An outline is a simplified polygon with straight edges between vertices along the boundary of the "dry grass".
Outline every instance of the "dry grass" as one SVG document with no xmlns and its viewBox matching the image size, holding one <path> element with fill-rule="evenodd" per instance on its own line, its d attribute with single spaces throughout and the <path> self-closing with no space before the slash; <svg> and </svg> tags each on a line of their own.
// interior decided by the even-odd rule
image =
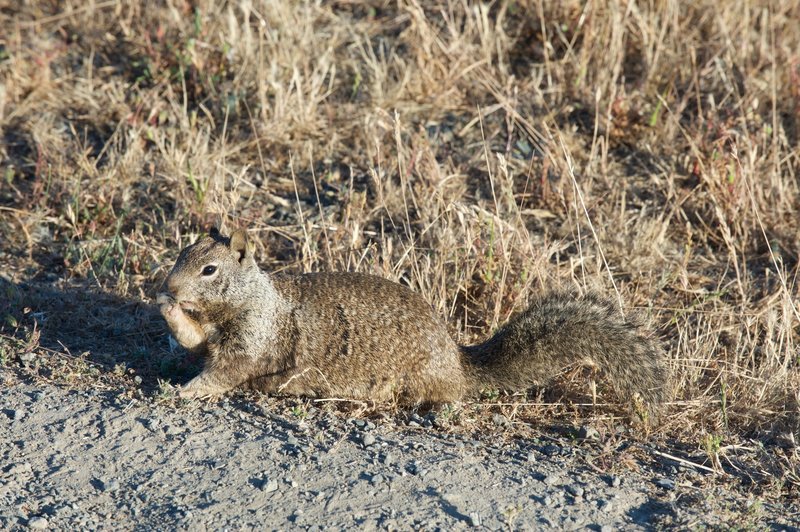
<svg viewBox="0 0 800 532">
<path fill-rule="evenodd" d="M 150 376 L 163 372 L 166 340 L 156 316 L 137 301 L 149 301 L 178 250 L 211 223 L 249 227 L 260 241 L 262 262 L 270 270 L 360 270 L 402 281 L 425 295 L 464 342 L 480 338 L 524 306 L 529 294 L 558 286 L 598 290 L 648 314 L 666 342 L 676 371 L 675 399 L 659 433 L 718 456 L 727 445 L 755 439 L 770 450 L 769 480 L 785 493 L 796 493 L 800 412 L 798 292 L 800 128 L 800 2 L 603 2 L 345 0 L 326 2 L 249 1 L 67 2 L 32 1 L 0 8 L 0 257 L 7 295 L 2 333 L 25 341 L 4 343 L 3 353 L 28 343 L 34 322 L 42 324 L 43 341 L 83 351 L 103 363 L 121 361 Z M 533 405 L 507 398 L 519 419 L 550 419 L 556 415 L 586 416 L 588 411 Z M 585 379 L 566 376 L 585 403 L 593 400 Z M 614 395 L 601 389 L 597 402 L 613 401 Z"/>
</svg>

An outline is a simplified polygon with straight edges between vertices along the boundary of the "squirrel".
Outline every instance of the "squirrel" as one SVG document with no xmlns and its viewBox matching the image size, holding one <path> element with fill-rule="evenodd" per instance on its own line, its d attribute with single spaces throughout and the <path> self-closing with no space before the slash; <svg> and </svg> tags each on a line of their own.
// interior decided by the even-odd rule
<svg viewBox="0 0 800 532">
<path fill-rule="evenodd" d="M 576 296 L 559 292 L 535 298 L 526 310 L 512 318 L 484 343 L 461 347 L 450 337 L 445 324 L 421 296 L 400 284 L 375 276 L 358 273 L 312 273 L 294 276 L 269 274 L 258 267 L 246 233 L 240 230 L 227 237 L 214 230 L 182 250 L 165 282 L 166 292 L 158 295 L 159 308 L 177 342 L 190 352 L 204 356 L 203 371 L 179 390 L 180 397 L 191 398 L 221 395 L 239 386 L 268 393 L 397 402 L 404 404 L 430 404 L 454 402 L 476 395 L 485 389 L 519 391 L 543 384 L 573 363 L 589 363 L 598 366 L 624 398 L 642 400 L 650 411 L 665 400 L 669 374 L 666 356 L 658 341 L 638 323 L 625 320 L 612 304 L 592 295 Z"/>
</svg>

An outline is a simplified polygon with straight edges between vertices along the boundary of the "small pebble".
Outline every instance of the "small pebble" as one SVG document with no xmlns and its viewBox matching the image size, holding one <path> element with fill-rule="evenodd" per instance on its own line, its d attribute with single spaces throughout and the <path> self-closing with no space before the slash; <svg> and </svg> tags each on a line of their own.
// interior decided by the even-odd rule
<svg viewBox="0 0 800 532">
<path fill-rule="evenodd" d="M 46 518 L 39 516 L 33 517 L 28 521 L 28 528 L 36 530 L 45 530 L 50 526 Z"/>
<path fill-rule="evenodd" d="M 502 427 L 506 427 L 510 425 L 510 422 L 507 417 L 501 414 L 494 414 L 492 418 L 495 425 Z"/>
<path fill-rule="evenodd" d="M 19 357 L 20 361 L 26 364 L 30 363 L 31 362 L 35 359 L 36 355 L 34 352 L 27 352 L 19 355 Z"/>
<path fill-rule="evenodd" d="M 278 483 L 275 479 L 270 479 L 264 481 L 261 486 L 261 490 L 266 493 L 270 493 L 274 492 L 278 490 Z"/>
<path fill-rule="evenodd" d="M 580 427 L 578 435 L 580 439 L 589 440 L 600 440 L 600 435 L 598 431 L 592 427 L 585 425 Z"/>
<path fill-rule="evenodd" d="M 664 489 L 670 490 L 674 490 L 676 486 L 675 481 L 672 480 L 667 478 L 663 478 L 655 481 L 655 484 L 660 487 Z"/>
<path fill-rule="evenodd" d="M 375 444 L 376 440 L 375 435 L 374 437 L 371 433 L 367 433 L 363 435 L 362 441 L 364 446 L 367 447 L 371 446 L 371 445 Z"/>
<path fill-rule="evenodd" d="M 598 509 L 605 512 L 611 512 L 613 508 L 613 505 L 611 501 L 605 499 L 601 499 L 599 500 L 598 501 Z"/>
<path fill-rule="evenodd" d="M 547 476 L 543 479 L 544 484 L 550 486 L 557 484 L 560 480 L 561 479 L 557 476 L 559 475 L 552 474 Z"/>
<path fill-rule="evenodd" d="M 119 489 L 119 483 L 115 478 L 110 480 L 100 480 L 100 486 L 103 491 L 114 491 Z"/>
<path fill-rule="evenodd" d="M 578 498 L 582 497 L 584 493 L 584 489 L 581 487 L 575 484 L 570 484 L 565 487 L 566 491 L 575 497 Z"/>
<path fill-rule="evenodd" d="M 561 450 L 562 449 L 558 446 L 553 444 L 549 444 L 542 449 L 542 452 L 546 455 L 551 457 L 559 454 Z"/>
<path fill-rule="evenodd" d="M 622 478 L 616 475 L 611 475 L 608 480 L 610 486 L 616 488 L 620 487 L 622 483 Z"/>
</svg>

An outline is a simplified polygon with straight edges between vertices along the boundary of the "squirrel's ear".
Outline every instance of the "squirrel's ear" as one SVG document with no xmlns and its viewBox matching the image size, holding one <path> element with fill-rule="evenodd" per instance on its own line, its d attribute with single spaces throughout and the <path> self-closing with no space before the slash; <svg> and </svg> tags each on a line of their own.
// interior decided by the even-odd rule
<svg viewBox="0 0 800 532">
<path fill-rule="evenodd" d="M 241 230 L 237 230 L 231 235 L 229 247 L 240 263 L 246 258 L 249 258 L 252 254 L 246 233 Z"/>
</svg>

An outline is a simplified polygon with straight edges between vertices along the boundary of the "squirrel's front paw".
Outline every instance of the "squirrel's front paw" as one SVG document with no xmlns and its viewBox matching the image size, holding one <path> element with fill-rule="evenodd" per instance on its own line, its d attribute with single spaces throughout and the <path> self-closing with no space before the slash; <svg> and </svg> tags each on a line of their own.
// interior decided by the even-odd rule
<svg viewBox="0 0 800 532">
<path fill-rule="evenodd" d="M 176 301 L 172 296 L 167 293 L 162 292 L 157 294 L 156 303 L 161 306 L 170 304 L 175 305 Z"/>
<path fill-rule="evenodd" d="M 183 312 L 180 306 L 172 296 L 161 292 L 157 297 L 156 302 L 159 306 L 159 310 L 163 317 L 169 321 L 173 321 L 183 317 Z"/>
<path fill-rule="evenodd" d="M 226 390 L 219 386 L 211 384 L 197 376 L 184 386 L 180 388 L 178 394 L 180 398 L 189 399 L 212 397 L 215 397 L 223 394 Z"/>
</svg>

